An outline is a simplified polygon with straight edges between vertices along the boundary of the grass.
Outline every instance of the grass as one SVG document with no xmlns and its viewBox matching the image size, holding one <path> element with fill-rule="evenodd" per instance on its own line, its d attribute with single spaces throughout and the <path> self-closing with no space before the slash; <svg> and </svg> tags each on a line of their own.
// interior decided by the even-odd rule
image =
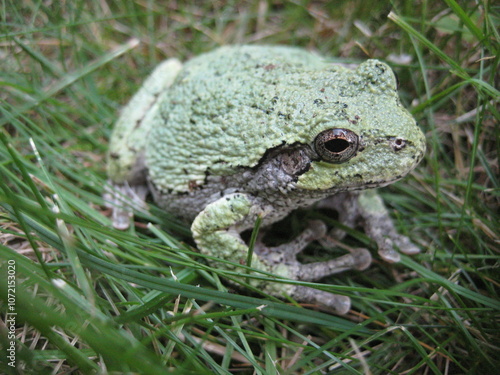
<svg viewBox="0 0 500 375">
<path fill-rule="evenodd" d="M 499 287 L 499 118 L 498 105 L 499 33 L 499 7 L 492 1 L 408 1 L 379 2 L 335 1 L 176 2 L 103 0 L 57 2 L 4 0 L 1 7 L 0 54 L 0 142 L 0 297 L 3 322 L 0 326 L 0 372 L 8 374 L 116 373 L 321 374 L 491 374 L 500 366 Z M 137 225 L 126 232 L 114 231 L 101 196 L 106 183 L 105 156 L 111 128 L 119 110 L 157 63 L 171 55 L 186 59 L 220 45 L 235 43 L 287 44 L 307 47 L 339 61 L 358 62 L 371 56 L 389 61 L 398 75 L 403 103 L 416 117 L 427 136 L 428 150 L 425 160 L 408 178 L 381 191 L 400 232 L 409 235 L 423 251 L 392 266 L 377 260 L 368 271 L 344 273 L 324 281 L 320 288 L 351 296 L 354 307 L 342 318 L 311 306 L 300 306 L 255 293 L 233 291 L 223 280 L 233 276 L 207 266 L 191 244 L 188 228 L 150 203 L 150 212 L 136 214 Z M 15 305 L 9 303 L 9 275 L 15 263 Z M 15 368 L 9 365 L 9 341 L 15 341 Z M 355 246 L 363 235 L 355 231 L 345 242 Z M 17 315 L 5 315 L 12 305 Z"/>
</svg>

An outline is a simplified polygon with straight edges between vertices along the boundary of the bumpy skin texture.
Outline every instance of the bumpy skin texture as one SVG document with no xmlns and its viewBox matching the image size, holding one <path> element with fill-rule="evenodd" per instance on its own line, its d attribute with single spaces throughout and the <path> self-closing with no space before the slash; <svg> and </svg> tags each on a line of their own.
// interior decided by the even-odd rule
<svg viewBox="0 0 500 375">
<path fill-rule="evenodd" d="M 409 113 L 401 106 L 396 90 L 396 81 L 391 69 L 379 60 L 368 60 L 353 70 L 327 63 L 322 58 L 300 49 L 286 47 L 234 46 L 224 47 L 190 60 L 181 68 L 170 61 L 176 74 L 154 71 L 155 87 L 165 87 L 161 90 L 150 90 L 151 83 L 143 87 L 131 102 L 118 122 L 111 141 L 108 171 L 112 183 L 130 197 L 146 179 L 155 200 L 160 206 L 192 224 L 193 236 L 201 252 L 234 262 L 234 266 L 220 262 L 218 266 L 234 270 L 246 259 L 247 247 L 238 234 L 252 227 L 259 216 L 264 227 L 284 217 L 295 208 L 316 205 L 338 210 L 342 221 L 352 226 L 361 220 L 366 232 L 378 243 L 380 256 L 389 261 L 398 261 L 399 256 L 394 247 L 409 253 L 419 251 L 406 237 L 398 235 L 380 199 L 376 194 L 352 191 L 387 185 L 403 177 L 417 165 L 426 150 L 424 136 Z M 364 249 L 358 249 L 340 258 L 320 263 L 300 264 L 295 255 L 315 239 L 327 245 L 326 228 L 321 222 L 312 222 L 305 231 L 289 244 L 270 248 L 258 242 L 251 266 L 287 278 L 311 281 L 348 269 L 364 269 L 371 263 L 371 255 Z M 327 305 L 344 314 L 349 308 L 348 298 L 304 287 L 253 280 L 252 285 L 275 295 L 287 294 L 302 301 Z M 334 229 L 329 234 L 341 238 L 345 233 Z"/>
</svg>

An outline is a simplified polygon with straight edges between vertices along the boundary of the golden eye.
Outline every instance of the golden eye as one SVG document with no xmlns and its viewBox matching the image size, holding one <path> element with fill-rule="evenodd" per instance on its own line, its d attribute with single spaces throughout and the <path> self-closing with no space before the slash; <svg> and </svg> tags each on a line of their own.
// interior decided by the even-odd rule
<svg viewBox="0 0 500 375">
<path fill-rule="evenodd" d="M 334 128 L 325 130 L 318 134 L 314 142 L 314 146 L 317 153 L 321 158 L 324 161 L 331 163 L 338 164 L 346 162 L 356 155 L 359 144 L 359 138 L 357 134 L 350 130 L 341 128 Z"/>
</svg>

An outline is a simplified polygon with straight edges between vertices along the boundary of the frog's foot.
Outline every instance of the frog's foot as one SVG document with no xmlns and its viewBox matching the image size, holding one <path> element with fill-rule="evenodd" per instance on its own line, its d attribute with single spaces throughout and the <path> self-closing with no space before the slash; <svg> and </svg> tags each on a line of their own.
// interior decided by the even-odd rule
<svg viewBox="0 0 500 375">
<path fill-rule="evenodd" d="M 350 250 L 350 253 L 337 258 L 326 261 L 316 262 L 303 264 L 297 261 L 296 255 L 306 248 L 313 241 L 323 239 L 327 232 L 327 227 L 321 220 L 311 220 L 306 229 L 291 241 L 285 244 L 274 247 L 267 247 L 258 241 L 254 249 L 259 258 L 266 261 L 271 264 L 289 264 L 297 266 L 297 280 L 308 281 L 315 281 L 328 276 L 350 270 L 364 270 L 370 266 L 372 259 L 371 255 L 368 250 L 361 248 Z"/>
<path fill-rule="evenodd" d="M 372 260 L 370 252 L 365 249 L 352 249 L 350 253 L 337 258 L 326 261 L 309 263 L 304 264 L 297 261 L 296 256 L 299 253 L 313 241 L 322 239 L 325 235 L 327 231 L 326 225 L 322 221 L 314 220 L 309 222 L 309 224 L 307 228 L 290 242 L 276 247 L 266 247 L 261 243 L 256 244 L 255 251 L 260 260 L 278 267 L 283 264 L 289 267 L 289 273 L 294 275 L 294 279 L 301 281 L 316 281 L 328 276 L 350 270 L 362 270 L 368 268 Z M 334 310 L 339 314 L 344 314 L 348 312 L 350 308 L 350 297 L 338 295 L 308 287 L 300 286 L 296 286 L 290 291 L 290 295 L 298 301 L 325 306 Z"/>
<path fill-rule="evenodd" d="M 125 230 L 129 228 L 131 220 L 133 216 L 133 211 L 142 211 L 146 210 L 146 206 L 145 199 L 148 192 L 148 189 L 146 185 L 129 185 L 128 183 L 120 184 L 116 184 L 110 183 L 106 188 L 104 195 L 104 199 L 106 202 L 106 206 L 112 209 L 112 223 L 114 228 L 121 230 Z"/>
<path fill-rule="evenodd" d="M 420 249 L 405 236 L 401 235 L 397 232 L 391 219 L 381 199 L 374 190 L 369 190 L 359 193 L 353 192 L 336 195 L 321 202 L 319 206 L 334 209 L 339 212 L 339 221 L 345 225 L 354 228 L 357 222 L 361 222 L 366 234 L 376 242 L 378 246 L 378 252 L 382 259 L 391 263 L 395 263 L 400 261 L 400 254 L 395 250 L 397 249 L 406 254 L 414 254 L 420 252 Z M 330 246 L 329 237 L 340 239 L 346 234 L 343 230 L 334 228 L 321 242 L 324 246 Z"/>
</svg>

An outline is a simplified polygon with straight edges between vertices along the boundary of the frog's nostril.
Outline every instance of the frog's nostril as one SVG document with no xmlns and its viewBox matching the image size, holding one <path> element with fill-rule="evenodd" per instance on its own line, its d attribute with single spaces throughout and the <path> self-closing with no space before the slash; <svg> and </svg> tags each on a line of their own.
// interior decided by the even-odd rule
<svg viewBox="0 0 500 375">
<path fill-rule="evenodd" d="M 399 138 L 393 138 L 390 140 L 390 144 L 394 151 L 396 152 L 401 150 L 406 146 L 407 142 L 405 139 Z"/>
</svg>

